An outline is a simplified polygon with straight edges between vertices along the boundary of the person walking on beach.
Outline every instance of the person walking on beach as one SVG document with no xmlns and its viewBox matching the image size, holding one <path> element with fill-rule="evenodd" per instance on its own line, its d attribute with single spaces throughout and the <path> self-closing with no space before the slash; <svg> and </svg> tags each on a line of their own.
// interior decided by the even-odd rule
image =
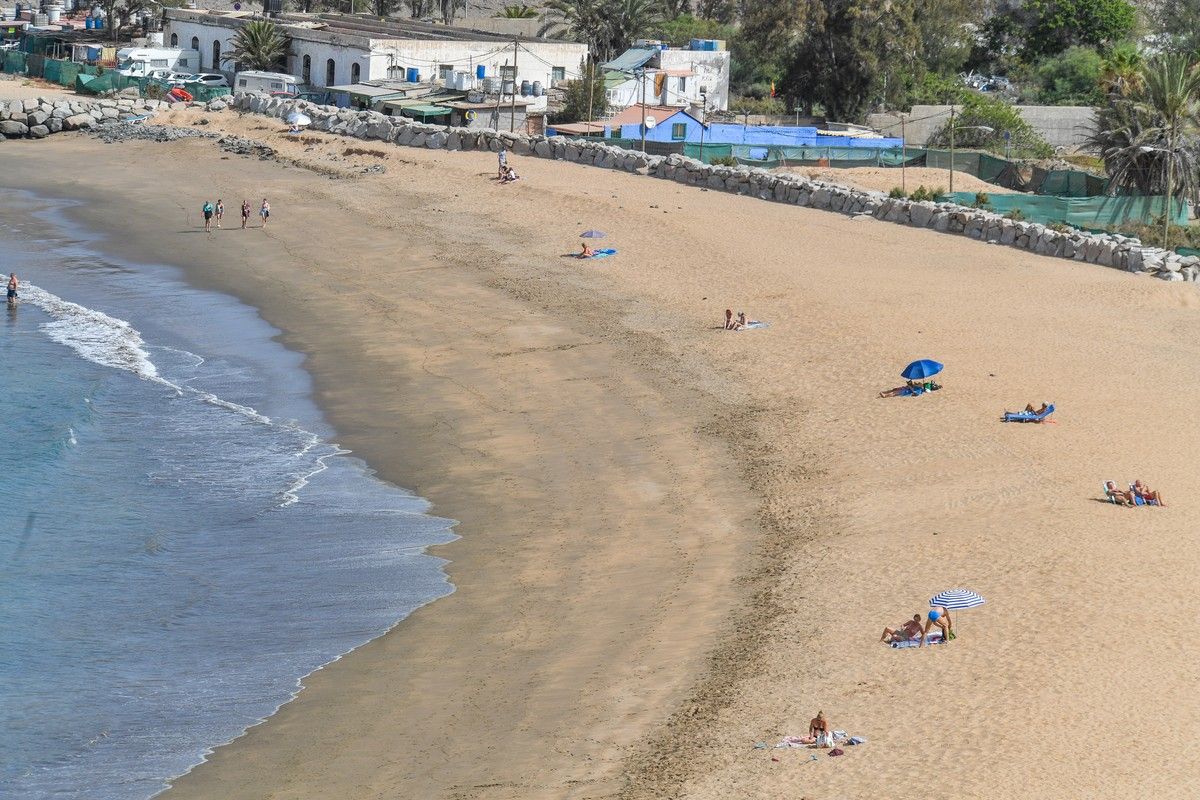
<svg viewBox="0 0 1200 800">
<path fill-rule="evenodd" d="M 266 229 L 270 214 L 270 206 L 266 198 L 263 198 L 260 208 L 260 216 L 262 220 L 262 228 Z"/>
<path fill-rule="evenodd" d="M 7 304 L 10 306 L 15 306 L 17 302 L 18 296 L 19 281 L 15 273 L 11 273 L 7 285 Z"/>
<path fill-rule="evenodd" d="M 251 207 L 248 200 L 244 199 L 241 208 L 241 228 L 246 230 L 251 213 Z"/>
<path fill-rule="evenodd" d="M 206 201 L 202 208 L 205 223 L 204 227 L 206 232 L 211 232 L 212 219 L 214 212 L 214 206 L 210 201 Z"/>
<path fill-rule="evenodd" d="M 507 159 L 507 153 L 505 148 L 502 147 L 498 152 L 498 179 L 502 180 L 506 177 Z"/>
<path fill-rule="evenodd" d="M 215 208 L 215 218 L 216 226 L 219 230 L 222 226 L 221 225 L 224 211 L 223 200 L 218 199 Z"/>
</svg>

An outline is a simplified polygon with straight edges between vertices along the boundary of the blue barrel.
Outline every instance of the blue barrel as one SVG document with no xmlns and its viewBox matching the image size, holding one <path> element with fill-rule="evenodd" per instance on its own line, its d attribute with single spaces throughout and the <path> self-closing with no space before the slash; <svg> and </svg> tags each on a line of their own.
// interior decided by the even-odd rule
<svg viewBox="0 0 1200 800">
<path fill-rule="evenodd" d="M 477 79 L 481 80 L 485 78 L 486 74 L 485 65 L 479 64 L 476 68 L 476 75 Z"/>
<path fill-rule="evenodd" d="M 541 97 L 543 94 L 543 87 L 540 81 L 533 81 L 531 93 L 533 97 Z"/>
<path fill-rule="evenodd" d="M 94 28 L 98 30 L 104 28 L 105 21 L 101 18 L 96 18 L 94 21 Z"/>
<path fill-rule="evenodd" d="M 528 80 L 524 80 L 521 82 L 520 93 L 522 97 L 527 97 L 531 94 L 532 88 L 531 82 Z"/>
<path fill-rule="evenodd" d="M 412 83 L 417 83 L 420 79 L 419 68 L 408 68 L 406 74 L 406 81 Z"/>
<path fill-rule="evenodd" d="M 85 18 L 85 29 L 94 29 L 95 25 L 95 20 L 90 16 Z"/>
</svg>

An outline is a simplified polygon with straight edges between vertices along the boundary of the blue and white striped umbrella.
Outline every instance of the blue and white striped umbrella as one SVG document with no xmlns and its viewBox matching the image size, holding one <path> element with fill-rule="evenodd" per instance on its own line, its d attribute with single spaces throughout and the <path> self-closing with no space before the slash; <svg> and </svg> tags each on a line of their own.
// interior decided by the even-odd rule
<svg viewBox="0 0 1200 800">
<path fill-rule="evenodd" d="M 984 604 L 984 598 L 976 592 L 962 588 L 944 591 L 931 598 L 929 602 L 931 607 L 944 607 L 950 610 L 968 609 Z"/>
</svg>

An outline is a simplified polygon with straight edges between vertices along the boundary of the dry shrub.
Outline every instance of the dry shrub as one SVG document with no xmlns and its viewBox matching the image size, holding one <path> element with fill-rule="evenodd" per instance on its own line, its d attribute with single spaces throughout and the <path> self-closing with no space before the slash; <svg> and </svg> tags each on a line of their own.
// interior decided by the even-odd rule
<svg viewBox="0 0 1200 800">
<path fill-rule="evenodd" d="M 344 150 L 343 155 L 348 156 L 360 155 L 373 157 L 383 159 L 387 155 L 384 151 L 357 147 L 349 147 Z"/>
</svg>

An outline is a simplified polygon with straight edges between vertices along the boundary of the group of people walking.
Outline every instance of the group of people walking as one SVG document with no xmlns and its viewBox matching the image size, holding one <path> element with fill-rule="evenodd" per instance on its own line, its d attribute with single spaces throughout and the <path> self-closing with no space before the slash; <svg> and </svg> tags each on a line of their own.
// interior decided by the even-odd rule
<svg viewBox="0 0 1200 800">
<path fill-rule="evenodd" d="M 211 232 L 214 221 L 217 229 L 221 229 L 224 212 L 223 200 L 218 198 L 215 205 L 210 201 L 205 201 L 202 208 L 205 231 Z M 266 229 L 270 214 L 270 205 L 267 199 L 263 198 L 258 212 L 262 221 L 261 227 Z M 243 200 L 241 207 L 241 228 L 246 230 L 251 214 L 251 206 L 248 200 Z"/>
</svg>

